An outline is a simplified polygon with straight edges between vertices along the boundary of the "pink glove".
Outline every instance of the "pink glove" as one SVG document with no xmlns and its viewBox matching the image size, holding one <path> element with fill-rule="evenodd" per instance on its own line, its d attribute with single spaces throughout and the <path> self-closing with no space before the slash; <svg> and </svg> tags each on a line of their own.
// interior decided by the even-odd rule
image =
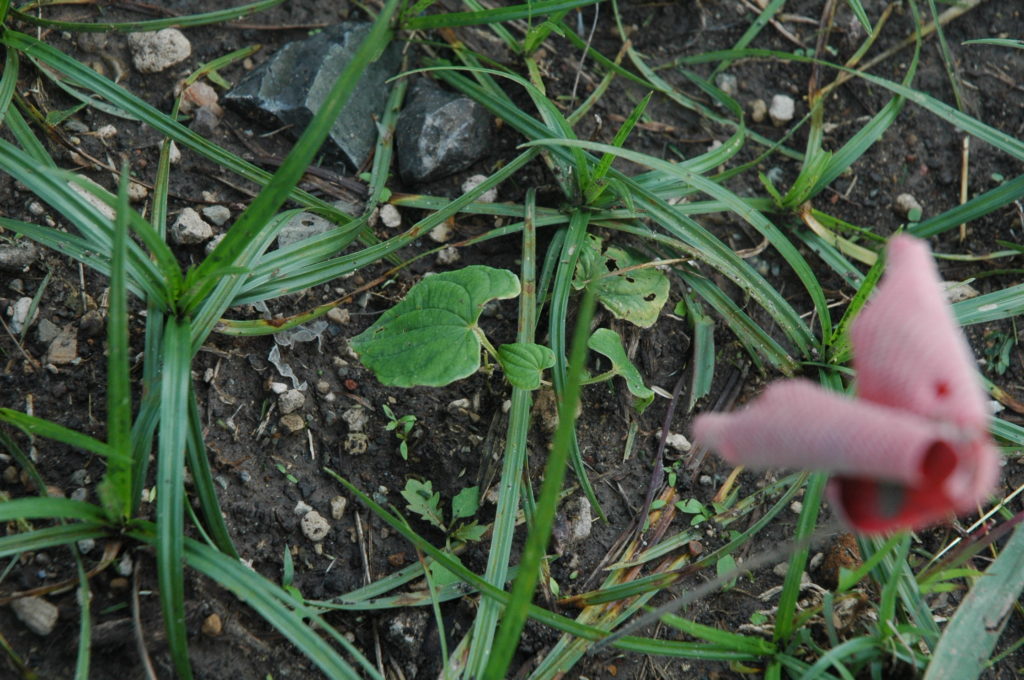
<svg viewBox="0 0 1024 680">
<path fill-rule="evenodd" d="M 828 491 L 831 503 L 853 528 L 865 534 L 918 528 L 944 520 L 952 513 L 969 513 L 986 497 L 998 479 L 1000 457 L 987 431 L 988 414 L 984 394 L 976 374 L 971 351 L 951 312 L 927 244 L 904 234 L 889 241 L 887 271 L 876 293 L 850 329 L 858 380 L 856 400 L 828 391 L 802 379 L 773 383 L 747 408 L 736 413 L 700 415 L 694 425 L 695 439 L 717 450 L 728 462 L 756 467 L 788 466 L 833 472 Z"/>
</svg>

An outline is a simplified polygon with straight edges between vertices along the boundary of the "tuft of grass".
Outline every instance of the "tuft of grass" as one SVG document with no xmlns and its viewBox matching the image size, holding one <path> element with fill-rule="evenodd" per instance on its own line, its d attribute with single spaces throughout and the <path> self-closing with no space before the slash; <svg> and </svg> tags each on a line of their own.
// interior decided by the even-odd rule
<svg viewBox="0 0 1024 680">
<path fill-rule="evenodd" d="M 381 677 L 380 671 L 331 624 L 330 613 L 431 605 L 440 628 L 443 603 L 474 593 L 480 600 L 470 632 L 451 647 L 443 630 L 445 678 L 498 678 L 510 676 L 527 618 L 558 632 L 559 640 L 534 666 L 529 678 L 555 678 L 606 646 L 623 653 L 709 661 L 772 678 L 887 677 L 895 666 L 933 678 L 976 678 L 988 663 L 1012 602 L 1024 586 L 1019 568 L 1024 533 L 1017 529 L 981 578 L 965 561 L 987 544 L 972 533 L 952 558 L 922 554 L 906 534 L 859 544 L 863 565 L 839 574 L 837 586 L 806 593 L 802 580 L 819 528 L 823 475 L 793 474 L 748 494 L 732 475 L 712 501 L 701 502 L 675 486 L 684 475 L 657 476 L 629 532 L 607 558 L 603 579 L 585 579 L 558 603 L 579 613 L 570 617 L 534 603 L 538 583 L 547 586 L 551 560 L 545 553 L 568 466 L 597 515 L 606 520 L 579 448 L 575 406 L 588 380 L 583 368 L 594 285 L 580 278 L 587 246 L 595 240 L 650 257 L 625 269 L 661 267 L 693 338 L 687 408 L 699 409 L 734 356 L 745 354 L 757 370 L 790 375 L 813 367 L 832 390 L 846 389 L 849 326 L 882 274 L 877 254 L 885 237 L 869 225 L 852 223 L 829 192 L 917 106 L 1014 160 L 1024 160 L 1024 141 L 935 96 L 914 86 L 925 38 L 934 32 L 955 93 L 960 90 L 943 26 L 967 9 L 938 14 L 933 0 L 928 24 L 910 1 L 912 57 L 895 81 L 866 70 L 893 53 L 874 54 L 880 35 L 896 29 L 890 9 L 875 15 L 858 0 L 827 4 L 814 51 L 795 53 L 757 47 L 779 22 L 784 1 L 769 1 L 729 49 L 686 55 L 657 66 L 628 40 L 617 2 L 543 0 L 494 8 L 469 0 L 466 11 L 441 12 L 432 0 L 383 2 L 370 34 L 278 171 L 269 174 L 179 124 L 176 109 L 161 111 L 20 28 L 25 25 L 63 31 L 137 31 L 217 22 L 270 8 L 281 0 L 264 0 L 222 11 L 140 22 L 59 22 L 0 1 L 4 63 L 0 79 L 0 168 L 67 220 L 71 232 L 0 216 L 0 227 L 70 256 L 110 279 L 105 441 L 24 413 L 0 408 L 2 424 L 101 456 L 107 463 L 98 505 L 37 496 L 0 502 L 0 520 L 46 523 L 0 539 L 0 557 L 115 535 L 154 548 L 166 638 L 178 677 L 189 678 L 183 563 L 235 593 L 331 678 Z M 253 336 L 281 331 L 327 313 L 340 299 L 297 311 L 282 324 L 229 318 L 231 307 L 275 299 L 372 267 L 385 272 L 365 286 L 374 287 L 411 262 L 436 252 L 419 243 L 427 231 L 459 214 L 504 217 L 509 223 L 458 244 L 460 248 L 507 235 L 521 236 L 518 343 L 545 341 L 555 360 L 549 379 L 560 401 L 559 426 L 538 495 L 527 480 L 532 391 L 513 385 L 484 574 L 473 573 L 457 557 L 466 546 L 456 539 L 441 549 L 345 479 L 325 471 L 415 547 L 421 561 L 331 602 L 312 602 L 241 565 L 219 506 L 191 376 L 193 357 L 212 332 Z M 459 197 L 391 194 L 392 138 L 408 79 L 393 83 L 369 177 L 366 211 L 354 218 L 296 187 L 364 68 L 391 40 L 431 31 L 449 43 L 445 56 L 406 74 L 427 73 L 483 105 L 524 140 L 519 154 Z M 83 106 L 143 122 L 164 136 L 148 218 L 127 205 L 128 170 L 122 170 L 116 195 L 59 166 L 42 139 L 61 131 L 18 93 L 18 81 L 31 67 Z M 172 141 L 261 188 L 210 255 L 184 271 L 166 239 Z M 716 86 L 714 76 L 755 59 L 813 68 L 808 114 L 771 139 L 751 128 L 739 103 Z M 751 619 L 751 629 L 724 630 L 700 620 L 687 605 L 724 587 L 743 587 L 751 571 L 771 559 L 789 562 L 774 605 Z M 698 117 L 722 144 L 690 158 L 667 159 L 630 148 L 654 101 Z M 1024 174 L 906 228 L 921 237 L 936 236 L 973 221 L 996 217 L 1024 193 Z M 843 83 L 885 91 L 889 99 L 834 150 L 826 142 L 830 94 Z M 556 44 L 601 73 L 600 84 L 580 104 L 559 99 L 536 58 L 539 47 Z M 607 143 L 580 138 L 579 123 L 619 81 L 643 89 Z M 1011 284 L 953 306 L 964 325 L 1008 320 L 1024 311 L 1024 287 Z M 610 13 L 624 42 L 616 55 L 601 53 L 573 28 L 582 9 Z M 322 236 L 270 251 L 277 233 L 296 212 L 285 205 L 312 210 L 337 224 Z M 147 309 L 139 406 L 132 414 L 128 321 L 132 296 Z M 781 272 L 766 276 L 708 217 L 722 212 L 762 243 Z M 400 235 L 380 241 L 369 227 L 372 211 L 385 202 L 423 210 L 423 217 Z M 801 493 L 803 505 L 792 536 L 781 551 L 740 562 Z M 548 173 L 553 192 L 526 191 L 522 203 L 477 203 L 489 188 L 527 178 L 539 166 Z M 829 57 L 834 13 L 844 10 L 865 29 L 861 43 L 842 64 Z M 75 677 L 89 676 L 89 581 L 79 559 L 80 637 Z M 489 32 L 508 49 L 512 64 L 498 64 L 459 42 L 459 28 Z M 972 586 L 945 631 L 936 624 L 929 594 Z M 652 610 L 650 601 L 709 568 L 716 576 L 672 603 Z M 44 491 L 46 479 L 12 438 L 0 430 L 0 443 Z M 777 186 L 758 169 L 767 163 L 798 163 L 800 172 L 788 187 Z M 995 417 L 991 431 L 1011 448 L 1024 447 L 1024 428 Z M 156 481 L 156 521 L 139 518 L 143 489 L 152 475 Z M 239 50 L 201 65 L 190 78 L 208 77 L 249 52 Z M 1002 504 L 990 514 L 1001 537 L 1017 523 Z M 636 633 L 654 620 L 689 641 Z M 1019 41 L 982 40 L 963 44 L 1016 50 Z M 425 574 L 427 592 L 399 591 Z M 184 484 L 186 469 L 194 480 L 195 512 Z M 525 549 L 517 555 L 514 538 L 525 525 Z M 621 159 L 643 168 L 629 175 L 616 166 Z M 550 235 L 547 252 L 537 252 L 541 229 Z M 789 277 L 800 285 L 783 290 L 772 283 Z M 835 295 L 834 276 L 849 290 Z M 110 221 L 96 202 L 115 210 Z"/>
</svg>

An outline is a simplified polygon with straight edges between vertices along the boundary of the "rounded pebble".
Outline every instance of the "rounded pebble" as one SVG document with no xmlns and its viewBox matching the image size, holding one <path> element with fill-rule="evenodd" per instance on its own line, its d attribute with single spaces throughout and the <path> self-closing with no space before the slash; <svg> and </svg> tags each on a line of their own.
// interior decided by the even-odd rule
<svg viewBox="0 0 1024 680">
<path fill-rule="evenodd" d="M 312 510 L 303 516 L 300 523 L 303 534 L 310 540 L 314 542 L 319 542 L 323 540 L 329 532 L 331 527 L 329 522 L 315 510 Z"/>
<path fill-rule="evenodd" d="M 213 613 L 204 619 L 201 627 L 201 631 L 205 636 L 216 637 L 221 635 L 223 627 L 221 618 L 217 613 Z"/>
<path fill-rule="evenodd" d="M 774 126 L 781 126 L 792 120 L 795 114 L 795 100 L 787 95 L 778 94 L 773 96 L 768 112 Z"/>
</svg>

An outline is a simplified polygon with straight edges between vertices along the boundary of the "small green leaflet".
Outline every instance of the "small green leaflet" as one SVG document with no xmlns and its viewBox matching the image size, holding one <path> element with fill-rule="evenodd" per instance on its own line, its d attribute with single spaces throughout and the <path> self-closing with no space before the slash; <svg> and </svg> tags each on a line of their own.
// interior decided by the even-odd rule
<svg viewBox="0 0 1024 680">
<path fill-rule="evenodd" d="M 645 328 L 650 327 L 656 322 L 662 308 L 668 300 L 669 282 L 664 273 L 657 269 L 649 267 L 634 269 L 611 277 L 609 272 L 645 264 L 647 260 L 616 246 L 610 246 L 601 254 L 601 239 L 588 234 L 586 243 L 581 251 L 573 284 L 578 289 L 592 285 L 600 303 L 616 317 Z"/>
<path fill-rule="evenodd" d="M 463 518 L 473 517 L 479 508 L 479 486 L 472 486 L 463 489 L 452 499 L 452 514 L 453 520 Z"/>
<path fill-rule="evenodd" d="M 410 511 L 418 515 L 425 520 L 442 531 L 446 531 L 442 512 L 440 508 L 440 493 L 432 491 L 432 481 L 421 482 L 415 479 L 409 479 L 401 493 L 408 503 L 406 507 Z"/>
<path fill-rule="evenodd" d="M 459 270 L 426 277 L 414 286 L 403 300 L 386 312 L 369 328 L 349 342 L 365 366 L 374 372 L 380 383 L 401 387 L 422 386 L 443 386 L 474 373 L 480 367 L 481 331 L 476 325 L 484 305 L 491 300 L 514 298 L 521 292 L 518 277 L 510 271 L 475 264 Z"/>
<path fill-rule="evenodd" d="M 623 377 L 631 394 L 635 397 L 634 407 L 641 414 L 655 397 L 654 392 L 646 386 L 638 370 L 629 359 L 622 345 L 620 335 L 609 329 L 602 328 L 594 331 L 587 344 L 589 348 L 603 355 L 611 361 L 613 373 Z"/>
<path fill-rule="evenodd" d="M 541 376 L 544 370 L 552 367 L 555 363 L 555 357 L 553 351 L 548 347 L 533 343 L 515 343 L 502 345 L 497 350 L 498 360 L 510 383 L 515 387 L 526 390 L 535 390 L 540 386 Z"/>
</svg>

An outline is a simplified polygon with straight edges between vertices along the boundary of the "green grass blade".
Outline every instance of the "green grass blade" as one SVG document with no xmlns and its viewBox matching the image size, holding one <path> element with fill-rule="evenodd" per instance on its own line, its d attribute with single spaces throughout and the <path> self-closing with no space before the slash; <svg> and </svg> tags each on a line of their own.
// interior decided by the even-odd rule
<svg viewBox="0 0 1024 680">
<path fill-rule="evenodd" d="M 0 78 L 0 124 L 2 124 L 9 108 L 16 88 L 19 65 L 19 58 L 16 50 L 9 46 L 5 49 L 6 57 L 2 75 Z"/>
<path fill-rule="evenodd" d="M 62 170 L 46 168 L 45 172 L 22 151 L 4 140 L 0 140 L 0 167 L 74 224 L 78 229 L 88 246 L 98 253 L 110 253 L 112 246 L 113 226 L 100 209 L 71 187 L 69 182 L 73 182 L 91 195 L 113 207 L 116 203 L 115 198 L 97 185 L 84 182 L 80 176 Z M 171 251 L 161 242 L 154 252 L 158 260 L 157 265 L 133 242 L 129 241 L 128 271 L 137 288 L 144 290 L 146 295 L 159 300 L 169 300 L 168 283 L 180 278 L 180 271 Z M 148 229 L 149 225 L 132 210 L 129 215 L 133 227 Z M 109 260 L 107 256 L 99 255 L 104 260 Z M 110 273 L 108 263 L 105 273 Z M 40 233 L 40 227 L 34 233 Z"/>
<path fill-rule="evenodd" d="M 78 649 L 74 679 L 79 680 L 88 680 L 91 655 L 92 637 L 91 639 L 92 627 L 90 605 L 92 597 L 88 577 L 77 548 L 73 548 L 76 564 L 79 584 L 76 592 L 80 615 Z"/>
<path fill-rule="evenodd" d="M 692 410 L 698 400 L 709 394 L 714 376 L 715 364 L 714 324 L 712 319 L 704 314 L 698 303 L 691 301 L 688 308 L 692 321 L 694 339 L 693 344 L 692 374 L 688 410 Z"/>
<path fill-rule="evenodd" d="M 532 2 L 487 10 L 463 12 L 454 12 L 410 17 L 403 20 L 402 28 L 406 30 L 423 30 L 494 23 L 537 18 L 545 14 L 559 12 L 594 4 L 601 0 L 537 0 Z"/>
<path fill-rule="evenodd" d="M 810 476 L 804 495 L 803 506 L 798 520 L 796 534 L 794 540 L 796 546 L 790 560 L 779 601 L 775 625 L 774 640 L 779 641 L 787 640 L 795 631 L 796 607 L 800 592 L 802 575 L 806 569 L 811 547 L 810 542 L 814 532 L 821 505 L 824 490 L 828 480 L 828 474 L 816 473 Z"/>
<path fill-rule="evenodd" d="M 530 390 L 513 387 L 499 485 L 492 532 L 484 578 L 498 588 L 503 588 L 509 576 L 512 549 L 517 517 L 520 506 L 520 489 L 527 457 L 527 439 L 531 418 L 532 395 Z M 526 196 L 526 226 L 523 233 L 521 276 L 522 291 L 519 310 L 517 342 L 534 343 L 537 312 L 535 258 L 536 254 L 535 213 L 535 192 L 531 187 Z M 472 640 L 466 664 L 467 671 L 473 676 L 482 676 L 486 667 L 503 607 L 494 599 L 484 599 L 480 603 L 473 625 Z"/>
<path fill-rule="evenodd" d="M 188 413 L 188 399 L 190 392 L 191 331 L 188 320 L 172 317 L 167 320 L 164 336 L 163 369 L 160 391 L 158 452 L 156 478 L 157 495 L 156 510 L 156 539 L 157 571 L 161 604 L 168 647 L 177 673 L 182 680 L 191 680 L 192 674 L 188 656 L 188 640 L 185 626 L 183 558 L 184 524 L 184 485 L 185 451 L 188 433 L 187 419 L 181 416 Z"/>
<path fill-rule="evenodd" d="M 911 226 L 907 231 L 924 239 L 958 227 L 962 223 L 967 223 L 985 217 L 1018 200 L 1024 195 L 1024 174 L 1020 176 L 999 185 L 999 186 L 945 212 Z"/>
<path fill-rule="evenodd" d="M 733 46 L 733 50 L 741 50 L 749 45 L 782 9 L 786 0 L 771 0 L 762 10 L 740 38 Z M 733 60 L 723 60 L 712 71 L 713 76 L 727 69 Z"/>
<path fill-rule="evenodd" d="M 181 300 L 181 309 L 191 312 L 200 304 L 217 284 L 218 280 L 237 265 L 249 242 L 256 238 L 265 225 L 266 216 L 274 214 L 287 199 L 326 138 L 339 113 L 353 92 L 364 71 L 388 44 L 392 36 L 389 24 L 399 4 L 399 0 L 388 0 L 370 31 L 325 97 L 320 108 L 274 175 L 273 179 L 248 206 L 230 228 L 225 237 L 194 271 L 190 272 L 188 289 Z"/>
<path fill-rule="evenodd" d="M 218 549 L 230 557 L 240 558 L 228 531 L 220 506 L 206 448 L 203 441 L 203 427 L 194 390 L 190 390 L 188 402 L 188 436 L 186 453 L 188 468 L 192 475 L 194 487 L 205 522 L 205 529 Z"/>
<path fill-rule="evenodd" d="M 545 468 L 544 479 L 533 520 L 519 564 L 519 569 L 482 680 L 503 680 L 512 658 L 518 647 L 520 636 L 528 615 L 528 606 L 532 601 L 546 547 L 549 541 L 560 492 L 566 473 L 576 424 L 575 413 L 579 402 L 587 348 L 586 344 L 596 300 L 594 291 L 588 287 L 580 304 L 565 386 L 560 395 L 559 410 L 559 422 Z"/>
<path fill-rule="evenodd" d="M 256 2 L 231 8 L 198 14 L 132 22 L 74 22 L 53 20 L 35 16 L 15 9 L 11 10 L 11 16 L 28 24 L 61 31 L 84 32 L 100 32 L 113 31 L 129 33 L 158 30 L 170 27 L 184 28 L 237 20 L 257 12 L 268 9 L 280 4 L 286 0 L 261 0 Z"/>
<path fill-rule="evenodd" d="M 107 520 L 106 516 L 98 506 L 90 503 L 55 497 L 25 497 L 3 501 L 0 505 L 0 521 L 30 520 L 41 519 L 55 519 L 78 520 L 84 523 L 100 523 Z"/>
<path fill-rule="evenodd" d="M 953 305 L 953 310 L 957 320 L 963 326 L 994 321 L 1011 318 L 1024 313 L 1024 284 L 1019 284 L 1008 288 L 958 302 Z"/>
<path fill-rule="evenodd" d="M 119 183 L 118 200 L 111 256 L 111 272 L 107 321 L 108 360 L 107 365 L 107 438 L 112 452 L 107 461 L 107 470 L 98 490 L 101 500 L 112 519 L 128 519 L 132 504 L 131 399 L 126 271 L 128 228 L 128 190 L 129 174 L 126 166 L 122 171 Z"/>
<path fill-rule="evenodd" d="M 0 408 L 0 422 L 6 422 L 30 434 L 58 441 L 71 447 L 86 450 L 109 459 L 114 453 L 108 444 L 84 434 L 70 429 L 50 421 L 7 408 Z"/>
<path fill-rule="evenodd" d="M 56 547 L 69 545 L 81 540 L 102 538 L 111 535 L 113 532 L 104 519 L 103 521 L 89 522 L 77 522 L 69 524 L 64 524 L 12 535 L 0 537 L 0 557 L 16 555 L 29 551 L 38 551 Z"/>
<path fill-rule="evenodd" d="M 556 363 L 551 372 L 553 386 L 556 393 L 560 397 L 568 382 L 566 359 L 569 348 L 566 339 L 566 322 L 570 297 L 573 291 L 572 282 L 582 245 L 585 241 L 589 224 L 589 212 L 578 210 L 570 214 L 570 224 L 555 268 L 548 314 L 550 346 L 555 355 Z M 602 520 L 606 519 L 583 464 L 581 452 L 574 432 L 571 438 L 571 450 L 570 457 L 574 472 L 591 506 Z"/>
<path fill-rule="evenodd" d="M 676 62 L 690 64 L 711 62 L 730 57 L 773 58 L 804 63 L 816 63 L 826 67 L 838 69 L 886 89 L 918 105 L 953 125 L 1019 160 L 1024 160 L 1024 140 L 1018 139 L 963 113 L 931 96 L 885 78 L 868 73 L 844 67 L 825 61 L 779 51 L 749 48 L 744 50 L 708 52 L 697 55 L 679 58 Z"/>
<path fill-rule="evenodd" d="M 8 107 L 5 120 L 7 128 L 28 157 L 43 168 L 57 168 L 56 164 L 40 141 L 33 133 L 17 107 Z"/>
<path fill-rule="evenodd" d="M 776 645 L 764 639 L 742 634 L 735 633 L 698 623 L 673 614 L 668 614 L 662 617 L 662 622 L 677 629 L 690 636 L 696 637 L 724 648 L 746 653 L 757 656 L 770 656 L 776 653 Z"/>
</svg>

